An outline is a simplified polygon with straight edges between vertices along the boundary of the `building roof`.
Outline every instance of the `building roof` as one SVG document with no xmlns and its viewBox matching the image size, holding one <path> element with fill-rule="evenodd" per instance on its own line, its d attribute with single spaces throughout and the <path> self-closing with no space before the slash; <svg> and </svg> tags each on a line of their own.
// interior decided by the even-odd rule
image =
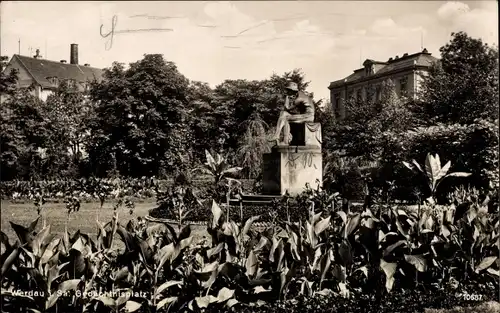
<svg viewBox="0 0 500 313">
<path fill-rule="evenodd" d="M 59 80 L 72 79 L 78 82 L 83 82 L 95 80 L 100 80 L 103 72 L 102 69 L 74 64 L 63 63 L 54 61 L 29 57 L 15 54 L 13 58 L 17 59 L 39 85 L 44 88 L 55 88 L 54 84 L 49 81 L 48 78 L 53 77 L 57 77 Z"/>
<path fill-rule="evenodd" d="M 400 58 L 394 59 L 390 58 L 387 62 L 376 61 L 368 59 L 363 63 L 365 66 L 370 64 L 370 63 L 382 65 L 374 74 L 367 76 L 363 68 L 357 69 L 350 75 L 342 79 L 331 82 L 329 88 L 334 88 L 348 83 L 352 83 L 367 78 L 375 78 L 383 76 L 406 69 L 411 69 L 414 65 L 421 68 L 425 67 L 429 67 L 438 60 L 425 50 L 424 51 L 410 55 L 406 55 Z"/>
</svg>

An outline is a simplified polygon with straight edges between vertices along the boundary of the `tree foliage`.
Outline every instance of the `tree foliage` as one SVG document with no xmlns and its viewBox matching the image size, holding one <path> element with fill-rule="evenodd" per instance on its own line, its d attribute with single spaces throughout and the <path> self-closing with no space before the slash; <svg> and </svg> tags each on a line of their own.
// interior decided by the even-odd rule
<svg viewBox="0 0 500 313">
<path fill-rule="evenodd" d="M 165 61 L 161 55 L 146 55 L 143 59 L 131 64 L 127 70 L 122 64 L 114 63 L 111 69 L 106 69 L 102 81 L 94 84 L 91 93 L 91 99 L 97 103 L 96 112 L 96 120 L 92 129 L 92 142 L 91 155 L 92 161 L 105 170 L 109 170 L 109 165 L 115 157 L 119 173 L 123 175 L 138 176 L 160 175 L 162 170 L 173 173 L 174 168 L 181 166 L 185 161 L 190 130 L 186 123 L 187 117 L 188 94 L 189 82 L 178 70 L 174 63 Z"/>
<path fill-rule="evenodd" d="M 450 42 L 440 48 L 441 58 L 439 62 L 432 67 L 428 76 L 424 77 L 424 83 L 420 100 L 415 107 L 415 111 L 419 113 L 419 118 L 424 124 L 431 125 L 439 122 L 444 123 L 474 124 L 477 118 L 481 118 L 493 120 L 498 118 L 498 104 L 499 92 L 498 88 L 499 60 L 498 48 L 489 46 L 480 39 L 471 38 L 464 32 L 453 33 Z"/>
</svg>

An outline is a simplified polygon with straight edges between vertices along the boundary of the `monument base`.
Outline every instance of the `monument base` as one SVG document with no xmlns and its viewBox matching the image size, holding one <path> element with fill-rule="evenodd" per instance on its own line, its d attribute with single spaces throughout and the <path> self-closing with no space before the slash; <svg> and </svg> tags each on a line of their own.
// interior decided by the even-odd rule
<svg viewBox="0 0 500 313">
<path fill-rule="evenodd" d="M 297 195 L 303 192 L 308 184 L 313 190 L 322 184 L 322 156 L 320 147 L 311 145 L 307 146 L 292 146 L 285 145 L 274 147 L 271 153 L 264 154 L 263 159 L 263 195 L 284 195 L 287 191 L 292 196 Z"/>
</svg>

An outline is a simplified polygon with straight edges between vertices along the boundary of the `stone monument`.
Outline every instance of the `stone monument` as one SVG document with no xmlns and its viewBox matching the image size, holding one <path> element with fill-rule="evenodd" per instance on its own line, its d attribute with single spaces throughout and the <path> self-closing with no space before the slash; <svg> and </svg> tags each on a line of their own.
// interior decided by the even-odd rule
<svg viewBox="0 0 500 313">
<path fill-rule="evenodd" d="M 291 195 L 296 195 L 302 193 L 308 184 L 311 188 L 315 188 L 322 183 L 322 175 L 321 124 L 312 122 L 296 123 L 291 122 L 285 129 L 285 143 L 279 144 L 273 147 L 271 153 L 264 154 L 263 159 L 263 194 L 268 195 L 284 195 L 287 191 Z M 286 142 L 289 136 L 292 138 L 288 145 Z M 286 131 L 290 131 L 289 135 Z"/>
<path fill-rule="evenodd" d="M 287 191 L 291 195 L 296 195 L 302 193 L 308 184 L 311 188 L 316 188 L 322 181 L 321 125 L 314 122 L 315 109 L 312 97 L 299 89 L 296 83 L 290 82 L 285 89 L 285 104 L 278 120 L 276 132 L 273 139 L 276 143 L 271 152 L 263 155 L 263 194 L 268 195 L 284 195 Z M 282 129 L 284 141 L 280 142 Z"/>
</svg>

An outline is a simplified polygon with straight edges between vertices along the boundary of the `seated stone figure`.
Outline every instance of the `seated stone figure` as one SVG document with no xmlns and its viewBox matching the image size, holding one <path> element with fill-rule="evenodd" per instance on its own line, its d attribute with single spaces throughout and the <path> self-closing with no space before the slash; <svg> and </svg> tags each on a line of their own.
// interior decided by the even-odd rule
<svg viewBox="0 0 500 313">
<path fill-rule="evenodd" d="M 280 135 L 284 128 L 284 144 L 288 145 L 291 141 L 290 128 L 289 123 L 299 123 L 314 122 L 314 105 L 312 97 L 301 91 L 299 91 L 297 83 L 291 82 L 286 86 L 285 102 L 284 109 L 281 113 L 278 120 L 275 136 L 271 139 L 279 146 Z"/>
</svg>

